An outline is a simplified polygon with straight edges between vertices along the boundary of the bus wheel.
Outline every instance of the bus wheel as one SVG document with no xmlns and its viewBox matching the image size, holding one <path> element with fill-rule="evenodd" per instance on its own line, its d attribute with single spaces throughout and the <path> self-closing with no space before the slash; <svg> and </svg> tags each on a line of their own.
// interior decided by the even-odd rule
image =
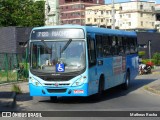
<svg viewBox="0 0 160 120">
<path fill-rule="evenodd" d="M 122 84 L 122 88 L 125 90 L 127 90 L 129 88 L 130 82 L 130 75 L 128 71 L 126 74 L 125 83 Z"/>
<path fill-rule="evenodd" d="M 100 77 L 99 85 L 98 90 L 98 94 L 101 96 L 104 90 L 104 77 Z"/>
<path fill-rule="evenodd" d="M 55 103 L 59 101 L 58 100 L 57 96 L 50 96 L 50 101 Z"/>
</svg>

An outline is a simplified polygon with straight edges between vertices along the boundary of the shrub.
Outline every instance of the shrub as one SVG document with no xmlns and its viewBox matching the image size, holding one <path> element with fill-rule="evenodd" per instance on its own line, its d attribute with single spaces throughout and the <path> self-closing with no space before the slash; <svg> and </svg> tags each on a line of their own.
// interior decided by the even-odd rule
<svg viewBox="0 0 160 120">
<path fill-rule="evenodd" d="M 153 58 L 155 61 L 154 60 L 155 64 L 156 65 L 160 65 L 160 53 L 156 52 L 157 53 L 154 53 Z"/>
<path fill-rule="evenodd" d="M 143 59 L 142 62 L 144 64 L 150 63 L 150 59 Z M 155 64 L 155 60 L 153 59 L 151 59 L 151 64 Z"/>
<path fill-rule="evenodd" d="M 145 51 L 139 51 L 138 54 L 140 58 L 141 56 L 141 58 L 146 54 Z"/>
</svg>

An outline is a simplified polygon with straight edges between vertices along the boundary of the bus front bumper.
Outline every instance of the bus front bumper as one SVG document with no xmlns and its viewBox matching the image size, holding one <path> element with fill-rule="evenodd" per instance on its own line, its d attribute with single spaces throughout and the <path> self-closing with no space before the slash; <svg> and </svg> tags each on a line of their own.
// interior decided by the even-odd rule
<svg viewBox="0 0 160 120">
<path fill-rule="evenodd" d="M 54 87 L 40 86 L 36 86 L 31 83 L 29 83 L 30 96 L 88 96 L 88 84 L 86 84 L 86 83 L 80 86 L 72 87 Z"/>
</svg>

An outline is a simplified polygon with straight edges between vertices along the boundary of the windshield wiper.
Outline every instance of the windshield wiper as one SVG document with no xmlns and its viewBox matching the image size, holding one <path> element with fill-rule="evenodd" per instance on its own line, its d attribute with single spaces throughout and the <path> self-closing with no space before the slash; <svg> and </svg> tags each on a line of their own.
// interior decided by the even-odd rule
<svg viewBox="0 0 160 120">
<path fill-rule="evenodd" d="M 61 53 L 63 53 L 72 41 L 72 39 L 69 39 L 68 41 L 61 50 Z"/>
<path fill-rule="evenodd" d="M 47 49 L 48 53 L 51 53 L 51 48 L 49 48 L 45 42 L 43 41 L 45 40 L 41 40 L 41 42 L 45 45 L 43 46 Z"/>
</svg>

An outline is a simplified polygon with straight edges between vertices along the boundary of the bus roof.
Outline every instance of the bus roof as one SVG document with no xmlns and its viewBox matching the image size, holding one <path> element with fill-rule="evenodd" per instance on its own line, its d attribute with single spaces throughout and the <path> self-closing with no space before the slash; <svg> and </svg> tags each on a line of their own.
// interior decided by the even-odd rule
<svg viewBox="0 0 160 120">
<path fill-rule="evenodd" d="M 113 35 L 129 36 L 136 37 L 137 35 L 135 31 L 128 31 L 120 30 L 114 29 L 116 30 L 106 28 L 102 28 L 89 26 L 85 26 L 77 25 L 68 24 L 66 25 L 53 26 L 49 26 L 37 27 L 33 28 L 33 30 L 45 29 L 58 28 L 81 28 L 85 30 L 87 32 L 93 33 L 91 32 L 96 33 L 103 33 Z"/>
</svg>

